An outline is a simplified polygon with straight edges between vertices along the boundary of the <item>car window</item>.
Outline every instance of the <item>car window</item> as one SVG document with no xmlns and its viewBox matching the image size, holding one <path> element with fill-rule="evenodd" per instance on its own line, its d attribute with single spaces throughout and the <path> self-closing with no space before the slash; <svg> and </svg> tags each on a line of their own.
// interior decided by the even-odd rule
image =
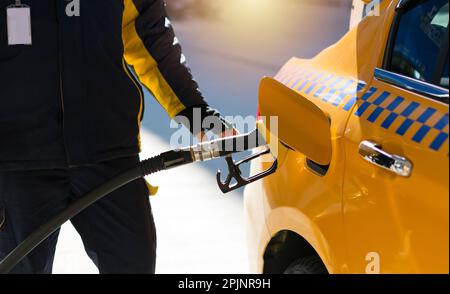
<svg viewBox="0 0 450 294">
<path fill-rule="evenodd" d="M 434 74 L 441 49 L 445 47 L 448 36 L 449 10 L 449 5 L 448 0 L 426 0 L 424 1 L 418 1 L 419 4 L 408 8 L 401 12 L 390 60 L 387 69 L 393 72 L 427 82 L 432 83 Z"/>
</svg>

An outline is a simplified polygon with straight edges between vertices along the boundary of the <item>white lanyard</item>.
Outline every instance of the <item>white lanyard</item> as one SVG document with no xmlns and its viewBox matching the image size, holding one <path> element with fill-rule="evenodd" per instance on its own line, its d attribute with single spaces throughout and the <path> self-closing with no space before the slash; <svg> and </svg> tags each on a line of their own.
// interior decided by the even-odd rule
<svg viewBox="0 0 450 294">
<path fill-rule="evenodd" d="M 20 45 L 32 45 L 31 15 L 31 11 L 29 6 L 22 4 L 21 0 L 15 0 L 15 4 L 7 7 L 7 12 L 8 44 L 9 46 Z"/>
</svg>

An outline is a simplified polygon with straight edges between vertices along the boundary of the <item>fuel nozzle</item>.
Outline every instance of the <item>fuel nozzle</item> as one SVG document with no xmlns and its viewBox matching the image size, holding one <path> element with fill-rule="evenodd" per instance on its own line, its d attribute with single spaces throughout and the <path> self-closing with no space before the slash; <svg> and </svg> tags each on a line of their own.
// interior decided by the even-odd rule
<svg viewBox="0 0 450 294">
<path fill-rule="evenodd" d="M 228 137 L 200 143 L 195 145 L 181 150 L 190 151 L 192 154 L 193 161 L 197 162 L 201 162 L 223 157 L 229 156 L 233 154 L 242 152 L 254 149 L 258 147 L 266 145 L 266 144 L 262 137 L 257 130 L 255 130 L 247 134 L 244 134 Z"/>
<path fill-rule="evenodd" d="M 276 158 L 270 168 L 254 176 L 246 178 L 242 176 L 242 172 L 240 166 L 260 157 L 270 153 L 270 149 L 263 138 L 259 133 L 258 130 L 254 130 L 253 132 L 246 134 L 224 138 L 198 144 L 183 150 L 186 152 L 189 151 L 194 162 L 201 162 L 223 157 L 224 157 L 227 163 L 228 174 L 223 182 L 222 179 L 222 172 L 219 170 L 216 175 L 218 185 L 223 193 L 227 193 L 247 185 L 270 175 L 274 173 L 277 169 L 278 164 Z M 257 152 L 249 157 L 237 162 L 233 160 L 232 154 L 255 149 L 262 146 L 266 146 L 264 150 Z"/>
<path fill-rule="evenodd" d="M 141 162 L 141 169 L 144 175 L 148 175 L 162 170 L 166 170 L 195 162 L 203 162 L 224 157 L 227 163 L 228 171 L 225 181 L 221 181 L 222 174 L 219 169 L 216 176 L 219 187 L 223 193 L 227 193 L 256 181 L 274 173 L 278 167 L 276 159 L 273 164 L 269 169 L 251 177 L 246 178 L 242 176 L 240 166 L 262 156 L 270 153 L 270 150 L 263 138 L 256 129 L 252 132 L 245 134 L 228 137 L 200 143 L 196 145 L 187 147 L 181 149 L 168 151 L 157 156 Z M 267 147 L 262 151 L 258 152 L 243 160 L 236 162 L 233 159 L 232 155 L 238 153 L 254 149 L 262 146 Z"/>
</svg>

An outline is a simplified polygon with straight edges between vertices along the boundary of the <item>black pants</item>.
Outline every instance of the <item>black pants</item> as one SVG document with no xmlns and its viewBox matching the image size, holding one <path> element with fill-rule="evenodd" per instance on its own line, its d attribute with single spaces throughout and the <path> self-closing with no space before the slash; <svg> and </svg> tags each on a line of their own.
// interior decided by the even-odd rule
<svg viewBox="0 0 450 294">
<path fill-rule="evenodd" d="M 155 273 L 156 245 L 156 233 L 148 195 L 148 190 L 144 180 L 137 180 L 114 192 L 91 206 L 72 219 L 72 223 L 81 236 L 87 253 L 101 273 Z M 40 225 L 89 191 L 121 172 L 135 165 L 138 161 L 138 157 L 119 159 L 92 166 L 66 169 L 30 171 L 0 172 L 0 259 L 2 259 Z M 53 234 L 39 246 L 14 269 L 12 273 L 51 273 L 59 230 Z"/>
</svg>

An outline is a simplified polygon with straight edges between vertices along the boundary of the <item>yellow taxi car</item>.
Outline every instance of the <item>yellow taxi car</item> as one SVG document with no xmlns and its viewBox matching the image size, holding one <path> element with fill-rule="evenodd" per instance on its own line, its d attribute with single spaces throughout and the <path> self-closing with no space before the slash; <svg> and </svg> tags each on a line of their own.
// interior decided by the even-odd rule
<svg viewBox="0 0 450 294">
<path fill-rule="evenodd" d="M 269 143 L 277 149 L 278 171 L 262 181 L 246 186 L 245 201 L 250 265 L 255 273 L 449 273 L 449 83 L 448 46 L 449 0 L 376 0 L 373 10 L 338 42 L 312 59 L 291 58 L 274 78 L 264 78 L 260 85 L 259 110 L 262 117 L 278 117 L 278 131 L 261 121 L 257 127 L 276 138 Z M 259 158 L 252 163 L 251 170 L 256 173 L 266 169 L 271 163 Z"/>
</svg>

